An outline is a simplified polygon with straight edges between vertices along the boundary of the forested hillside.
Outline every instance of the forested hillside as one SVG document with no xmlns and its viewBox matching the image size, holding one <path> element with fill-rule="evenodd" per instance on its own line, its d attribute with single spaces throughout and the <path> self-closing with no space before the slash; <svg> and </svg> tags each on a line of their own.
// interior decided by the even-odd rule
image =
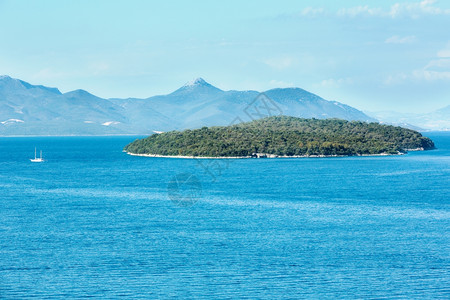
<svg viewBox="0 0 450 300">
<path fill-rule="evenodd" d="M 275 116 L 254 121 L 226 127 L 204 127 L 196 130 L 174 131 L 152 135 L 144 139 L 137 140 L 125 147 L 125 151 L 135 154 L 151 154 L 175 156 L 224 157 L 245 157 L 260 153 L 282 156 L 338 155 L 390 154 L 396 154 L 406 152 L 410 149 L 430 150 L 434 148 L 434 143 L 428 138 L 416 131 L 399 127 L 356 121 L 351 122 L 337 119 L 306 119 L 283 116 Z"/>
</svg>

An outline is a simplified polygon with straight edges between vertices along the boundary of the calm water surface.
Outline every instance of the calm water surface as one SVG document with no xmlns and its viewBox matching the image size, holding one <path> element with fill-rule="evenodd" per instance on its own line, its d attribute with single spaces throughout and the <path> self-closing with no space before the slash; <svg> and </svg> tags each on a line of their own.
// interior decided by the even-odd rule
<svg viewBox="0 0 450 300">
<path fill-rule="evenodd" d="M 137 137 L 72 137 L 0 138 L 0 298 L 79 298 L 83 297 L 166 298 L 170 297 L 201 298 L 450 298 L 450 133 L 429 133 L 439 149 L 400 156 L 310 159 L 196 160 L 133 157 L 121 152 L 122 147 Z M 35 146 L 44 151 L 45 163 L 31 163 Z M 174 175 L 180 185 L 174 185 Z M 193 206 L 188 200 L 198 200 Z"/>
</svg>

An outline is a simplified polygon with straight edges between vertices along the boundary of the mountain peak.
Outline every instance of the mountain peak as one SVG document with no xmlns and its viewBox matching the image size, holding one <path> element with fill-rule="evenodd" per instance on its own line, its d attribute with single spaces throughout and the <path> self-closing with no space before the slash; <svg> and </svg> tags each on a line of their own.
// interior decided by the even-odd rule
<svg viewBox="0 0 450 300">
<path fill-rule="evenodd" d="M 20 81 L 20 80 L 13 78 L 7 75 L 0 75 L 0 81 L 7 83 L 19 83 Z"/>
<path fill-rule="evenodd" d="M 200 86 L 211 85 L 204 80 L 204 79 L 200 77 L 190 81 L 183 86 L 187 87 L 196 86 Z"/>
<path fill-rule="evenodd" d="M 72 95 L 87 96 L 92 96 L 92 94 L 91 94 L 85 90 L 81 89 L 76 89 L 78 90 L 74 90 L 66 93 L 63 95 L 68 95 L 68 96 Z"/>
<path fill-rule="evenodd" d="M 7 75 L 0 75 L 0 83 L 2 83 L 2 85 L 7 85 L 11 89 L 21 89 L 19 88 L 28 89 L 38 89 L 57 94 L 61 94 L 61 92 L 56 88 L 47 87 L 42 85 L 33 85 L 29 83 L 19 79 L 13 78 Z"/>
<path fill-rule="evenodd" d="M 187 94 L 196 94 L 200 93 L 202 94 L 214 92 L 223 92 L 220 89 L 212 85 L 207 82 L 202 78 L 197 78 L 187 83 L 177 90 L 172 93 L 171 95 L 181 95 L 185 96 Z"/>
</svg>

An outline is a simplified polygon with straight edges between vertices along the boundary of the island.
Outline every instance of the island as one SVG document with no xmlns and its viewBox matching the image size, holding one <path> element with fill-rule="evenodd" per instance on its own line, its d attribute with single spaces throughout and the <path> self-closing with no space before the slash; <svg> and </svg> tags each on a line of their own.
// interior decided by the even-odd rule
<svg viewBox="0 0 450 300">
<path fill-rule="evenodd" d="M 392 155 L 404 154 L 410 151 L 429 150 L 435 148 L 433 141 L 416 131 L 400 127 L 359 121 L 349 121 L 338 119 L 308 119 L 285 116 L 274 116 L 230 126 L 203 127 L 199 129 L 179 131 L 173 131 L 152 135 L 146 138 L 136 140 L 124 147 L 124 151 L 131 155 L 162 157 L 207 158 L 263 158 L 286 157 L 318 157 L 341 156 Z"/>
</svg>

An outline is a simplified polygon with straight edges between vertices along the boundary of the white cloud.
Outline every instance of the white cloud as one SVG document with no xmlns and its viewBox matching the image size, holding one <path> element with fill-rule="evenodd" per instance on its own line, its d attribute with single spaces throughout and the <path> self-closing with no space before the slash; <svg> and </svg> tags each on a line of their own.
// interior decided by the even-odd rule
<svg viewBox="0 0 450 300">
<path fill-rule="evenodd" d="M 450 15 L 450 9 L 445 9 L 435 6 L 436 0 L 424 0 L 419 2 L 414 2 L 396 3 L 391 6 L 387 11 L 383 9 L 374 7 L 370 7 L 367 5 L 363 6 L 359 6 L 348 8 L 343 8 L 337 11 L 337 16 L 345 16 L 354 17 L 362 15 L 363 16 L 371 16 L 386 17 L 395 18 L 405 16 L 413 18 L 418 18 L 424 15 Z"/>
<path fill-rule="evenodd" d="M 404 73 L 404 72 L 392 75 L 390 75 L 384 80 L 384 84 L 388 85 L 392 85 L 401 84 L 408 81 L 430 82 L 435 81 L 450 81 L 450 58 L 438 58 L 430 61 L 426 66 L 421 69 L 417 69 L 412 71 L 408 73 Z"/>
<path fill-rule="evenodd" d="M 439 50 L 436 54 L 437 58 L 434 59 L 429 62 L 424 68 L 425 71 L 430 72 L 446 73 L 450 72 L 450 43 L 449 41 L 444 49 Z M 440 74 L 428 73 L 423 77 L 428 78 L 438 78 L 442 77 L 446 78 L 447 75 L 438 76 Z"/>
<path fill-rule="evenodd" d="M 387 76 L 383 82 L 386 85 L 394 85 L 399 84 L 411 77 L 404 73 L 398 73 L 396 74 L 392 74 Z"/>
<path fill-rule="evenodd" d="M 348 8 L 343 8 L 338 10 L 337 13 L 338 16 L 347 16 L 354 17 L 360 15 L 366 15 L 373 16 L 380 15 L 384 12 L 379 8 L 371 8 L 367 5 L 363 6 L 359 6 Z"/>
<path fill-rule="evenodd" d="M 438 59 L 432 60 L 426 65 L 424 69 L 427 70 L 450 70 L 450 58 L 440 58 L 442 59 Z"/>
<path fill-rule="evenodd" d="M 419 16 L 425 14 L 434 15 L 450 15 L 450 9 L 443 9 L 432 5 L 437 1 L 433 0 L 424 0 L 420 2 L 408 3 L 397 3 L 392 6 L 389 15 L 394 18 L 395 17 L 404 15 L 408 15 L 414 18 L 421 17 Z"/>
<path fill-rule="evenodd" d="M 437 54 L 438 57 L 449 58 L 450 58 L 450 49 L 444 49 L 440 51 Z"/>
<path fill-rule="evenodd" d="M 437 71 L 421 70 L 417 70 L 412 73 L 413 78 L 416 79 L 429 81 L 446 80 L 444 81 L 450 80 L 450 71 Z"/>
<path fill-rule="evenodd" d="M 408 17 L 415 19 L 425 15 L 450 15 L 450 9 L 442 8 L 438 7 L 435 0 L 424 0 L 420 1 L 395 3 L 388 8 L 374 7 L 367 5 L 362 5 L 351 7 L 346 7 L 338 9 L 335 14 L 340 17 L 348 17 L 367 16 L 391 18 Z M 291 17 L 304 16 L 308 16 L 312 17 L 319 16 L 326 14 L 328 15 L 332 13 L 321 7 L 306 7 L 299 13 L 287 15 Z"/>
<path fill-rule="evenodd" d="M 437 52 L 437 57 L 444 58 L 450 58 L 450 42 L 448 42 L 446 46 L 447 47 Z"/>
<path fill-rule="evenodd" d="M 338 78 L 340 79 L 328 78 L 330 79 L 323 80 L 317 85 L 316 86 L 327 88 L 338 88 L 344 85 L 354 84 L 353 83 L 353 79 L 349 78 Z"/>
<path fill-rule="evenodd" d="M 298 60 L 294 57 L 288 56 L 281 56 L 283 57 L 279 57 L 267 59 L 264 62 L 264 63 L 272 68 L 279 70 L 287 69 L 287 68 L 291 67 L 296 64 Z"/>
<path fill-rule="evenodd" d="M 444 81 L 450 81 L 450 71 L 438 71 L 432 70 L 421 69 L 406 73 L 401 73 L 390 75 L 382 82 L 386 85 L 395 85 L 402 84 L 406 82 L 421 82 Z"/>
<path fill-rule="evenodd" d="M 407 36 L 403 37 L 397 36 L 395 35 L 385 40 L 385 43 L 390 44 L 409 44 L 414 42 L 417 40 L 415 36 Z"/>
<path fill-rule="evenodd" d="M 313 16 L 320 15 L 325 13 L 325 10 L 322 8 L 305 7 L 300 13 L 300 15 L 305 16 Z"/>
</svg>

